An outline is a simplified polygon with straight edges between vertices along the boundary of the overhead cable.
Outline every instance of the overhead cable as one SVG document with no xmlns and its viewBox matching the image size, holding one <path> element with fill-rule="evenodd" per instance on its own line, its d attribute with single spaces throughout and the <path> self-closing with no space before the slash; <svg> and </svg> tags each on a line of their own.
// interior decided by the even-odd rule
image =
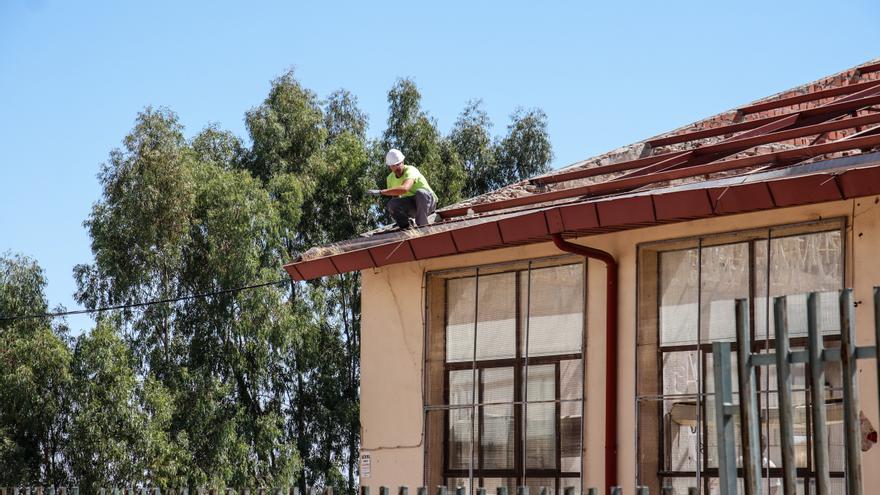
<svg viewBox="0 0 880 495">
<path fill-rule="evenodd" d="M 172 298 L 161 299 L 135 303 L 131 303 L 87 309 L 37 314 L 14 315 L 10 316 L 0 315 L 0 322 L 42 318 L 51 318 L 85 314 L 98 313 L 115 310 L 128 309 L 195 299 L 214 296 L 287 283 L 291 280 L 288 277 L 274 281 L 214 291 L 210 292 L 193 294 Z"/>
</svg>

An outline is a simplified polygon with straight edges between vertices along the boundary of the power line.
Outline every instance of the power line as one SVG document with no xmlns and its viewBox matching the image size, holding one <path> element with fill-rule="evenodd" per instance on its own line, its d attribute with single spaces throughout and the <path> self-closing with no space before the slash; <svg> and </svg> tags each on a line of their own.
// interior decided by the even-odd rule
<svg viewBox="0 0 880 495">
<path fill-rule="evenodd" d="M 188 300 L 219 295 L 286 283 L 290 281 L 289 277 L 274 281 L 251 285 L 219 290 L 211 292 L 192 294 L 185 296 L 143 302 L 101 307 L 92 309 L 85 309 L 51 313 L 8 316 L 0 316 L 0 322 L 42 318 L 50 318 L 75 315 L 98 313 L 115 310 L 128 309 Z"/>
</svg>

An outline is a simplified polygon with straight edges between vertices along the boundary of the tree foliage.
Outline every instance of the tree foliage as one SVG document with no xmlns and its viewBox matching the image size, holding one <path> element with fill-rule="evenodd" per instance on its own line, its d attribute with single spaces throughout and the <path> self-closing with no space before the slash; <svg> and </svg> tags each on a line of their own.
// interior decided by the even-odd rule
<svg viewBox="0 0 880 495">
<path fill-rule="evenodd" d="M 384 151 L 397 146 L 428 178 L 442 206 L 545 170 L 552 155 L 546 133 L 546 116 L 538 110 L 514 112 L 506 137 L 492 137 L 490 121 L 479 100 L 469 102 L 447 137 L 421 106 L 421 94 L 412 79 L 399 79 L 388 93 L 389 118 L 380 139 L 367 138 L 368 120 L 353 94 L 339 89 L 322 101 L 289 71 L 273 81 L 265 100 L 244 115 L 250 144 L 212 123 L 188 140 L 176 114 L 167 109 L 148 107 L 138 114 L 120 149 L 112 150 L 98 177 L 102 191 L 84 224 L 90 234 L 93 261 L 75 266 L 76 299 L 88 308 L 130 304 L 130 308 L 100 313 L 93 329 L 71 340 L 62 321 L 39 318 L 0 322 L 0 484 L 78 484 L 89 493 L 103 486 L 145 481 L 162 486 L 185 485 L 268 486 L 333 484 L 352 494 L 356 490 L 360 435 L 360 274 L 351 273 L 308 282 L 289 282 L 280 266 L 310 247 L 347 240 L 383 223 L 383 207 L 365 191 L 385 183 Z M 0 315 L 41 314 L 48 310 L 43 272 L 31 258 L 0 255 Z M 172 302 L 142 306 L 135 303 L 158 300 Z M 200 292 L 212 296 L 179 299 Z"/>
</svg>

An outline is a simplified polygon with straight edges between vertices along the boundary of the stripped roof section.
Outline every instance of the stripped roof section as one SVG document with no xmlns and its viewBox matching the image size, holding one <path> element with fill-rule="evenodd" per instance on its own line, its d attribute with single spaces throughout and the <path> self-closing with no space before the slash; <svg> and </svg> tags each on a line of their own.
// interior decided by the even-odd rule
<svg viewBox="0 0 880 495">
<path fill-rule="evenodd" d="M 694 123 L 682 128 L 438 210 L 443 222 L 408 231 L 378 231 L 356 239 L 312 249 L 286 268 L 295 280 L 306 280 L 326 275 L 503 246 L 545 241 L 554 233 L 586 235 L 649 225 L 880 193 L 880 161 L 872 151 L 880 148 L 880 58 L 868 63 Z"/>
</svg>

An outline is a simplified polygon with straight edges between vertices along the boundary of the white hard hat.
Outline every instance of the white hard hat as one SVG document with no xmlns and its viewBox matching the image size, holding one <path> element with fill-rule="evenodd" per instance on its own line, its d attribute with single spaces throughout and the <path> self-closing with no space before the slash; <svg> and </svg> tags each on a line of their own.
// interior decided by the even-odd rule
<svg viewBox="0 0 880 495">
<path fill-rule="evenodd" d="M 385 157 L 385 161 L 387 166 L 393 166 L 398 164 L 404 161 L 405 156 L 400 150 L 396 149 L 392 149 L 387 152 Z"/>
</svg>

